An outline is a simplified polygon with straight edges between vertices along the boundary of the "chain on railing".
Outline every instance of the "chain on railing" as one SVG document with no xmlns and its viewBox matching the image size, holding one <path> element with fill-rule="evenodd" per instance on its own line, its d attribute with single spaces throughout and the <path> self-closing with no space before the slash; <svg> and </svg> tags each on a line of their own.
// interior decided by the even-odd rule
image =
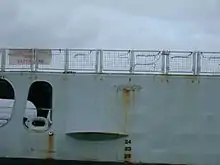
<svg viewBox="0 0 220 165">
<path fill-rule="evenodd" d="M 102 61 L 99 62 L 101 62 L 101 66 L 102 72 L 109 73 L 107 72 L 118 73 L 129 73 L 131 69 L 130 67 L 131 63 L 131 51 L 129 50 L 120 50 L 116 51 L 112 50 L 102 50 L 101 53 L 102 58 L 101 56 Z"/>
<path fill-rule="evenodd" d="M 101 73 L 119 73 L 142 74 L 184 74 L 191 75 L 208 74 L 220 74 L 220 52 L 204 52 L 182 51 L 158 51 L 136 50 L 110 50 L 88 49 L 0 49 L 0 57 L 1 71 L 19 71 L 42 72 L 78 72 Z"/>
<path fill-rule="evenodd" d="M 171 73 L 175 73 L 182 74 L 180 73 L 187 74 L 193 74 L 195 73 L 194 64 L 194 53 L 192 52 L 170 52 L 168 59 L 169 61 L 169 68 L 168 73 L 173 74 Z"/>
<path fill-rule="evenodd" d="M 68 69 L 69 71 L 82 72 L 96 72 L 97 70 L 97 51 L 95 50 L 69 50 L 68 60 L 68 64 L 69 68 Z"/>
<path fill-rule="evenodd" d="M 152 51 L 148 52 L 144 51 L 134 51 L 134 72 L 139 73 L 137 72 L 141 73 L 145 72 L 146 73 L 162 73 L 163 69 L 161 66 L 162 66 L 162 56 L 160 51 Z"/>
<path fill-rule="evenodd" d="M 203 74 L 220 74 L 220 52 L 201 52 L 198 54 L 200 54 L 198 62 L 200 65 L 199 64 L 200 73 Z"/>
</svg>

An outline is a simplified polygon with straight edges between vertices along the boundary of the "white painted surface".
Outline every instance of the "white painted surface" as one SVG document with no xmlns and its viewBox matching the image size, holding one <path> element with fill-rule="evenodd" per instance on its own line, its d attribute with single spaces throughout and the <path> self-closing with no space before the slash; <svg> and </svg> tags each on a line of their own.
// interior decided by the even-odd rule
<svg viewBox="0 0 220 165">
<path fill-rule="evenodd" d="M 0 126 L 1 126 L 7 123 L 10 119 L 13 112 L 13 106 L 15 101 L 14 100 L 6 99 L 0 99 Z M 28 101 L 27 100 L 26 106 L 26 110 L 24 116 L 24 117 L 31 118 L 36 117 L 37 115 L 36 108 L 33 104 L 32 102 Z"/>
<path fill-rule="evenodd" d="M 49 72 L 58 72 L 56 73 L 65 72 L 92 73 L 115 73 L 120 74 L 124 73 L 131 74 L 151 74 L 176 75 L 174 74 L 183 75 L 220 75 L 220 52 L 209 52 L 189 51 L 155 50 L 121 50 L 91 49 L 0 49 L 0 71 L 16 71 Z"/>
<path fill-rule="evenodd" d="M 51 63 L 52 55 L 51 50 L 40 50 L 42 49 L 35 50 L 35 52 L 31 49 L 11 49 L 8 54 L 9 58 L 9 65 L 21 65 L 35 63 L 36 61 L 40 64 L 46 65 L 45 64 L 49 65 Z M 35 60 L 35 56 L 37 56 L 37 59 L 36 58 Z"/>
<path fill-rule="evenodd" d="M 97 128 L 108 131 L 121 131 L 124 123 L 122 115 L 123 107 L 113 105 L 115 101 L 122 102 L 122 96 L 118 98 L 112 94 L 115 92 L 114 86 L 128 84 L 130 78 L 126 75 L 118 75 L 54 74 L 38 73 L 34 74 L 28 73 L 3 73 L 6 78 L 10 80 L 15 88 L 15 108 L 13 112 L 12 120 L 6 125 L 0 129 L 0 156 L 46 158 L 48 154 L 48 131 L 54 131 L 54 149 L 53 158 L 60 159 L 91 160 L 108 161 L 124 161 L 124 139 L 120 139 L 112 141 L 97 142 L 79 141 L 65 134 L 67 129 L 93 130 Z M 201 164 L 220 164 L 220 131 L 219 127 L 220 123 L 220 105 L 219 96 L 220 90 L 219 86 L 220 82 L 220 77 L 167 76 L 153 75 L 131 75 L 131 80 L 130 84 L 140 85 L 142 89 L 134 94 L 134 101 L 131 99 L 127 126 L 129 135 L 128 139 L 132 139 L 132 162 L 159 163 L 178 163 Z M 22 118 L 25 112 L 26 100 L 29 87 L 35 79 L 49 81 L 53 87 L 53 123 L 51 128 L 45 133 L 38 133 L 28 132 L 22 125 Z"/>
<path fill-rule="evenodd" d="M 126 126 L 126 115 L 125 111 L 123 107 L 123 94 L 121 90 L 117 92 L 117 88 L 113 85 L 111 80 L 103 82 L 100 77 L 96 76 L 94 78 L 95 83 L 91 81 L 91 77 L 84 76 L 79 79 L 74 79 L 74 86 L 77 86 L 72 90 L 68 90 L 67 96 L 66 98 L 68 101 L 69 106 L 67 114 L 67 124 L 66 129 L 67 127 L 66 133 L 75 132 L 85 132 L 122 133 L 126 134 L 127 131 Z M 83 86 L 83 88 L 79 87 L 78 89 L 77 85 Z"/>
</svg>

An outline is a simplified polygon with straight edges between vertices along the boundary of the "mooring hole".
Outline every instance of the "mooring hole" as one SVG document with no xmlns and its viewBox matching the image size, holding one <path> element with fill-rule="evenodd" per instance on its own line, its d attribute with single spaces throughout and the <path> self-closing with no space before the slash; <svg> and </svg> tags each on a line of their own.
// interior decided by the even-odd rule
<svg viewBox="0 0 220 165">
<path fill-rule="evenodd" d="M 34 125 L 36 127 L 41 127 L 45 126 L 46 122 L 45 124 L 45 121 L 41 120 L 34 120 L 33 122 L 32 120 L 32 125 Z"/>
</svg>

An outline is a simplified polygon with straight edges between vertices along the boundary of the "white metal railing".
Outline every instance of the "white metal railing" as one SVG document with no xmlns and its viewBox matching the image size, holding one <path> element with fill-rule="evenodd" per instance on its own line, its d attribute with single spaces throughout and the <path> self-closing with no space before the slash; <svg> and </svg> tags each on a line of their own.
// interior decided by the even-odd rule
<svg viewBox="0 0 220 165">
<path fill-rule="evenodd" d="M 66 72 L 64 73 L 73 72 L 100 73 L 128 73 L 133 74 L 137 73 L 144 74 L 176 74 L 199 75 L 213 75 L 220 74 L 220 52 L 204 52 L 182 51 L 164 51 L 142 50 L 112 50 L 90 49 L 48 49 L 51 56 L 47 56 L 50 62 L 45 63 L 41 61 L 45 56 L 41 56 L 37 53 L 46 49 L 30 49 L 27 51 L 31 54 L 28 57 L 22 56 L 18 53 L 16 58 L 16 55 L 12 57 L 10 52 L 14 49 L 0 49 L 0 72 L 9 71 L 19 71 L 42 72 Z M 22 62 L 22 58 L 27 59 Z M 20 59 L 22 63 L 18 63 Z M 22 51 L 23 49 L 19 49 Z M 12 60 L 13 62 L 9 61 Z"/>
</svg>

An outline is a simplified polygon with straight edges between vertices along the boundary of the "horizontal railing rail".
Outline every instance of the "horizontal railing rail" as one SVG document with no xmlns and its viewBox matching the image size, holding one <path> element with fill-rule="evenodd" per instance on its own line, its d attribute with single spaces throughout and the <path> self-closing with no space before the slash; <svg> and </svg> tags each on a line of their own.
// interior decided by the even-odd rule
<svg viewBox="0 0 220 165">
<path fill-rule="evenodd" d="M 175 74 L 198 75 L 220 75 L 220 52 L 203 52 L 185 51 L 153 50 L 119 50 L 97 49 L 0 49 L 0 72 L 11 71 L 18 71 L 41 72 L 62 72 L 67 73 L 71 72 L 88 73 L 117 73 L 140 74 Z"/>
</svg>

